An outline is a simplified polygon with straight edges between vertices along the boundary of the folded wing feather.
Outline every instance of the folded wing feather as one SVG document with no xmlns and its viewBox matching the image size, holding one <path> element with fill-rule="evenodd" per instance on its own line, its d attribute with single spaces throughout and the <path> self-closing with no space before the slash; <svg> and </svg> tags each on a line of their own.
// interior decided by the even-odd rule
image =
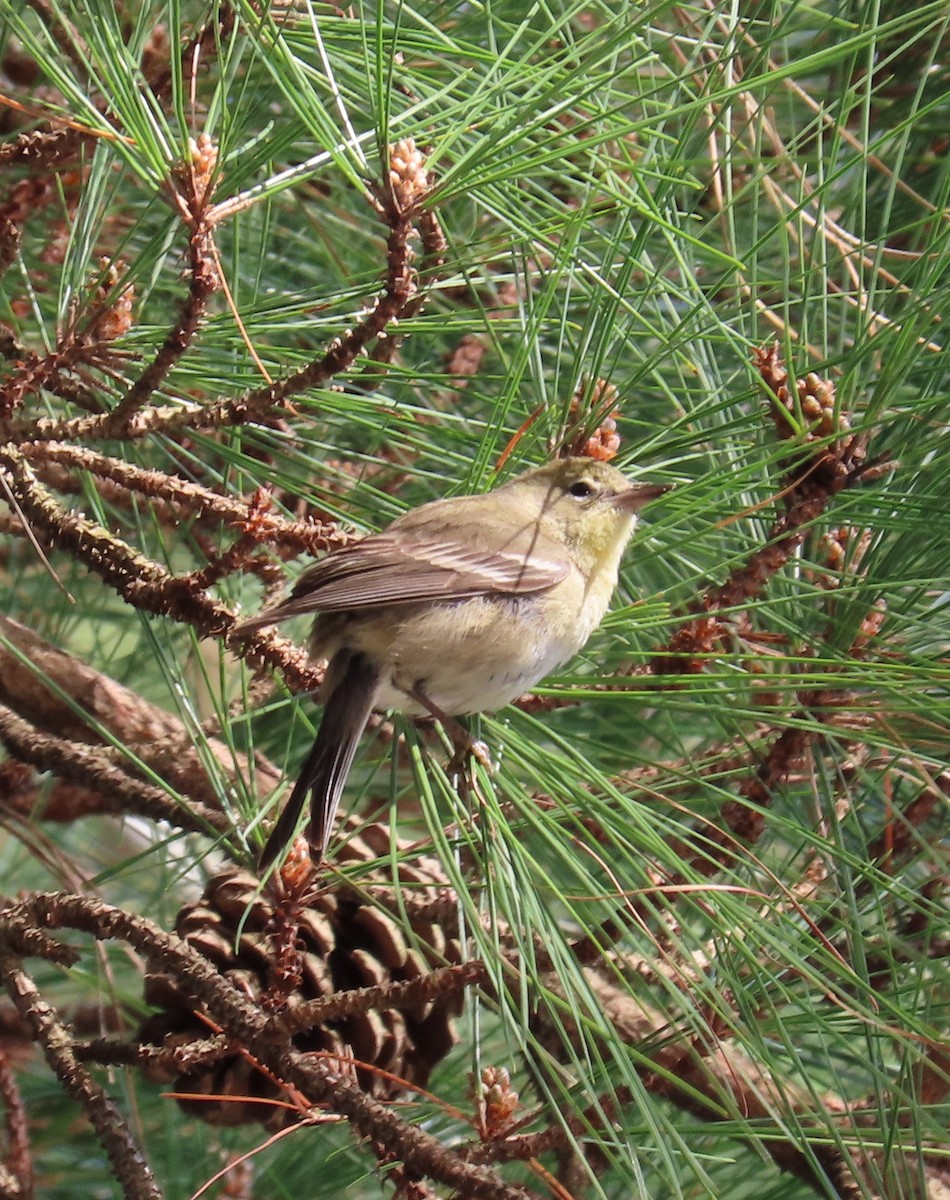
<svg viewBox="0 0 950 1200">
<path fill-rule="evenodd" d="M 499 537 L 499 530 L 493 529 L 486 545 L 485 530 L 473 525 L 452 529 L 451 535 L 422 529 L 390 529 L 326 555 L 303 573 L 286 601 L 239 624 L 237 632 L 245 632 L 301 614 L 373 608 L 382 605 L 439 599 L 454 600 L 495 593 L 518 595 L 543 591 L 563 580 L 571 568 L 568 558 L 532 525 L 512 530 L 509 536 Z"/>
</svg>

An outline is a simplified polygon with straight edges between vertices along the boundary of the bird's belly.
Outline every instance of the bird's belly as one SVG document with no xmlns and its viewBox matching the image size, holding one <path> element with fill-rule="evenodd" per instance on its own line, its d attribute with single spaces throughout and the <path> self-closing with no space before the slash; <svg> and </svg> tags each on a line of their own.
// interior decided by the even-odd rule
<svg viewBox="0 0 950 1200">
<path fill-rule="evenodd" d="M 384 674 L 375 707 L 381 710 L 392 709 L 414 716 L 426 715 L 427 709 L 407 693 L 418 690 L 441 711 L 454 716 L 494 711 L 505 706 L 573 656 L 590 631 L 579 626 L 573 605 L 561 605 L 552 613 L 548 596 L 474 598 L 440 606 L 427 605 L 422 612 L 412 609 L 382 632 L 372 624 L 353 623 L 345 640 L 384 662 Z"/>
</svg>

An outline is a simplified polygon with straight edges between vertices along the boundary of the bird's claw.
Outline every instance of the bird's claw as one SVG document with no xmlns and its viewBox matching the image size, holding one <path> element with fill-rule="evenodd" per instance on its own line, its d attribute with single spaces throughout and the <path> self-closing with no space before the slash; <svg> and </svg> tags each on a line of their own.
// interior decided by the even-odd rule
<svg viewBox="0 0 950 1200">
<path fill-rule="evenodd" d="M 473 758 L 491 774 L 495 773 L 495 765 L 492 760 L 487 745 L 482 740 L 468 739 L 456 745 L 454 754 L 447 764 L 447 773 L 451 775 L 460 774 L 468 765 L 469 760 Z"/>
</svg>

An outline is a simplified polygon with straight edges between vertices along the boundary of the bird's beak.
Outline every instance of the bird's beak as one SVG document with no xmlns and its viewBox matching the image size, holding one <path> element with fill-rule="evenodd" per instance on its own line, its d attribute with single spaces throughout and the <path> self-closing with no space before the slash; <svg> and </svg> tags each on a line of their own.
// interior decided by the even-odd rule
<svg viewBox="0 0 950 1200">
<path fill-rule="evenodd" d="M 629 512 L 638 512 L 642 507 L 670 490 L 670 485 L 639 483 L 630 483 L 627 489 L 615 496 L 611 501 L 614 506 Z"/>
</svg>

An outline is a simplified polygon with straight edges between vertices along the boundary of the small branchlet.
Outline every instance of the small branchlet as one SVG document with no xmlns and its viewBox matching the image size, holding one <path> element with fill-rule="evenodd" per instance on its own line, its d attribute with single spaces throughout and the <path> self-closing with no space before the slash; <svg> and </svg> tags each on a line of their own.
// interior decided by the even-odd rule
<svg viewBox="0 0 950 1200">
<path fill-rule="evenodd" d="M 579 456 L 592 458 L 599 461 L 610 462 L 620 449 L 620 437 L 617 431 L 617 418 L 619 414 L 619 394 L 616 386 L 606 380 L 598 378 L 592 382 L 583 381 L 570 402 L 567 427 L 559 451 L 561 457 Z"/>
<path fill-rule="evenodd" d="M 0 1101 L 4 1110 L 5 1143 L 3 1161 L 0 1165 L 0 1193 L 9 1200 L 34 1200 L 34 1175 L 28 1116 L 12 1065 L 6 1045 L 0 1053 Z"/>
<path fill-rule="evenodd" d="M 766 544 L 756 551 L 720 585 L 709 589 L 651 665 L 657 675 L 699 673 L 708 659 L 722 653 L 739 631 L 745 640 L 755 642 L 753 602 L 763 595 L 772 577 L 785 566 L 813 526 L 843 489 L 868 480 L 869 473 L 892 468 L 893 464 L 868 464 L 866 437 L 853 433 L 849 417 L 837 407 L 834 385 L 812 373 L 792 388 L 776 345 L 758 349 L 754 358 L 771 396 L 769 414 L 780 437 L 788 443 L 789 465 L 778 500 L 782 511 L 773 524 Z M 802 691 L 797 696 L 787 724 L 748 764 L 746 776 L 737 783 L 738 799 L 723 804 L 724 830 L 704 832 L 704 851 L 689 856 L 695 868 L 706 874 L 762 835 L 762 810 L 770 805 L 773 793 L 803 767 L 807 751 L 822 735 L 822 730 L 850 700 L 848 692 L 829 687 Z M 849 658 L 861 657 L 880 630 L 886 614 L 883 605 L 874 604 L 864 619 L 850 647 Z M 837 529 L 825 535 L 824 550 L 831 566 L 839 568 L 845 563 L 850 531 Z M 869 539 L 865 532 L 850 558 L 849 570 L 857 572 Z M 814 579 L 821 586 L 833 586 L 830 575 Z"/>
<path fill-rule="evenodd" d="M 31 130 L 19 134 L 12 140 L 0 146 L 0 164 L 8 165 L 19 164 L 29 166 L 35 173 L 74 160 L 82 145 L 95 140 L 95 133 L 87 133 L 73 126 L 49 131 Z"/>
<path fill-rule="evenodd" d="M 102 437 L 127 436 L 133 418 L 150 400 L 179 359 L 187 352 L 197 334 L 212 295 L 220 283 L 213 253 L 213 226 L 209 216 L 218 149 L 207 134 L 202 134 L 189 142 L 191 156 L 171 173 L 169 183 L 173 193 L 173 204 L 182 214 L 188 228 L 188 293 L 182 304 L 176 324 L 170 329 L 152 361 L 103 422 Z"/>
<path fill-rule="evenodd" d="M 88 374 L 90 370 L 112 373 L 127 356 L 112 347 L 111 343 L 125 334 L 130 328 L 134 292 L 131 286 L 119 287 L 126 264 L 102 258 L 100 274 L 92 286 L 91 297 L 80 321 L 78 305 L 74 308 L 52 351 L 42 356 L 24 350 L 5 383 L 0 388 L 0 419 L 7 421 L 29 396 L 47 391 L 87 406 L 94 386 Z"/>
<path fill-rule="evenodd" d="M 485 1141 L 505 1137 L 515 1123 L 520 1103 L 519 1093 L 512 1088 L 509 1070 L 503 1067 L 485 1066 L 477 1082 L 473 1075 L 469 1077 L 474 1096 L 476 1113 L 476 1128 L 480 1137 Z"/>
<path fill-rule="evenodd" d="M 10 924 L 18 923 L 17 917 L 5 912 L 0 918 L 3 929 L 0 935 L 0 978 L 19 1013 L 31 1027 L 49 1065 L 56 1074 L 65 1093 L 78 1103 L 92 1124 L 107 1154 L 116 1179 L 128 1200 L 162 1200 L 160 1191 L 119 1107 L 93 1077 L 76 1055 L 72 1036 L 51 1005 L 46 1001 L 33 978 L 28 974 L 18 953 L 11 948 L 10 941 L 21 941 L 20 932 L 28 939 L 29 930 L 17 930 L 12 940 L 7 936 Z"/>
<path fill-rule="evenodd" d="M 45 201 L 51 191 L 51 181 L 42 177 L 31 177 L 20 181 L 12 188 L 8 198 L 0 207 L 0 276 L 4 273 L 15 259 L 20 245 L 21 235 L 21 227 L 34 210 Z M 4 161 L 0 154 L 0 162 Z"/>
<path fill-rule="evenodd" d="M 102 257 L 100 264 L 102 275 L 99 281 L 93 311 L 87 324 L 86 336 L 90 341 L 112 342 L 128 333 L 132 325 L 132 314 L 135 298 L 134 285 L 130 283 L 120 289 L 120 283 L 127 270 L 127 264 L 120 260 L 112 261 Z"/>
<path fill-rule="evenodd" d="M 252 422 L 287 407 L 292 398 L 310 389 L 326 385 L 332 378 L 349 369 L 364 350 L 397 320 L 416 293 L 410 241 L 414 231 L 413 220 L 428 182 L 421 154 L 407 143 L 398 143 L 386 187 L 375 189 L 376 207 L 390 227 L 383 291 L 363 320 L 331 343 L 324 354 L 294 373 L 235 398 L 187 409 L 155 409 L 133 414 L 123 430 L 124 437 L 140 437 L 149 432 L 179 432 L 187 428 L 211 430 Z M 80 425 L 37 425 L 34 436 L 54 436 L 67 440 L 103 436 L 102 429 L 87 421 Z"/>
<path fill-rule="evenodd" d="M 387 177 L 389 198 L 393 207 L 386 215 L 390 219 L 397 213 L 404 218 L 413 216 L 429 192 L 429 178 L 425 163 L 425 156 L 411 137 L 390 145 L 390 164 Z"/>
<path fill-rule="evenodd" d="M 10 444 L 0 446 L 0 468 L 5 471 L 10 491 L 22 514 L 47 544 L 67 551 L 101 577 L 107 585 L 136 608 L 190 624 L 200 637 L 227 637 L 236 619 L 223 605 L 209 597 L 191 577 L 175 577 L 162 566 L 144 556 L 116 535 L 72 512 L 66 512 L 39 480 L 23 454 Z M 267 664 L 277 667 L 295 690 L 310 691 L 319 679 L 303 654 L 273 632 L 264 630 L 233 642 L 233 650 L 256 666 Z"/>
<path fill-rule="evenodd" d="M 376 364 L 385 364 L 391 362 L 402 343 L 404 335 L 397 331 L 401 324 L 419 313 L 424 307 L 429 294 L 428 287 L 421 287 L 416 283 L 411 294 L 389 328 L 381 331 L 369 356 L 371 363 L 364 369 L 364 378 L 368 384 L 379 375 Z M 443 265 L 447 248 L 447 243 L 436 213 L 428 209 L 423 209 L 417 213 L 418 231 L 421 238 L 423 251 L 419 274 L 423 280 L 427 281 L 435 278 Z"/>
<path fill-rule="evenodd" d="M 876 477 L 895 466 L 890 462 L 867 462 L 867 438 L 853 433 L 847 414 L 836 410 L 834 385 L 811 373 L 793 392 L 788 385 L 788 378 L 775 345 L 756 351 L 756 362 L 773 398 L 769 412 L 781 437 L 789 442 L 792 464 L 777 500 L 784 511 L 775 521 L 764 546 L 733 571 L 722 585 L 710 589 L 693 608 L 692 614 L 650 665 L 654 674 L 698 674 L 707 658 L 719 652 L 732 636 L 729 623 L 721 614 L 723 610 L 742 608 L 762 595 L 770 579 L 781 570 L 804 541 L 808 531 L 843 489 Z M 800 413 L 806 424 L 796 419 Z"/>
</svg>

